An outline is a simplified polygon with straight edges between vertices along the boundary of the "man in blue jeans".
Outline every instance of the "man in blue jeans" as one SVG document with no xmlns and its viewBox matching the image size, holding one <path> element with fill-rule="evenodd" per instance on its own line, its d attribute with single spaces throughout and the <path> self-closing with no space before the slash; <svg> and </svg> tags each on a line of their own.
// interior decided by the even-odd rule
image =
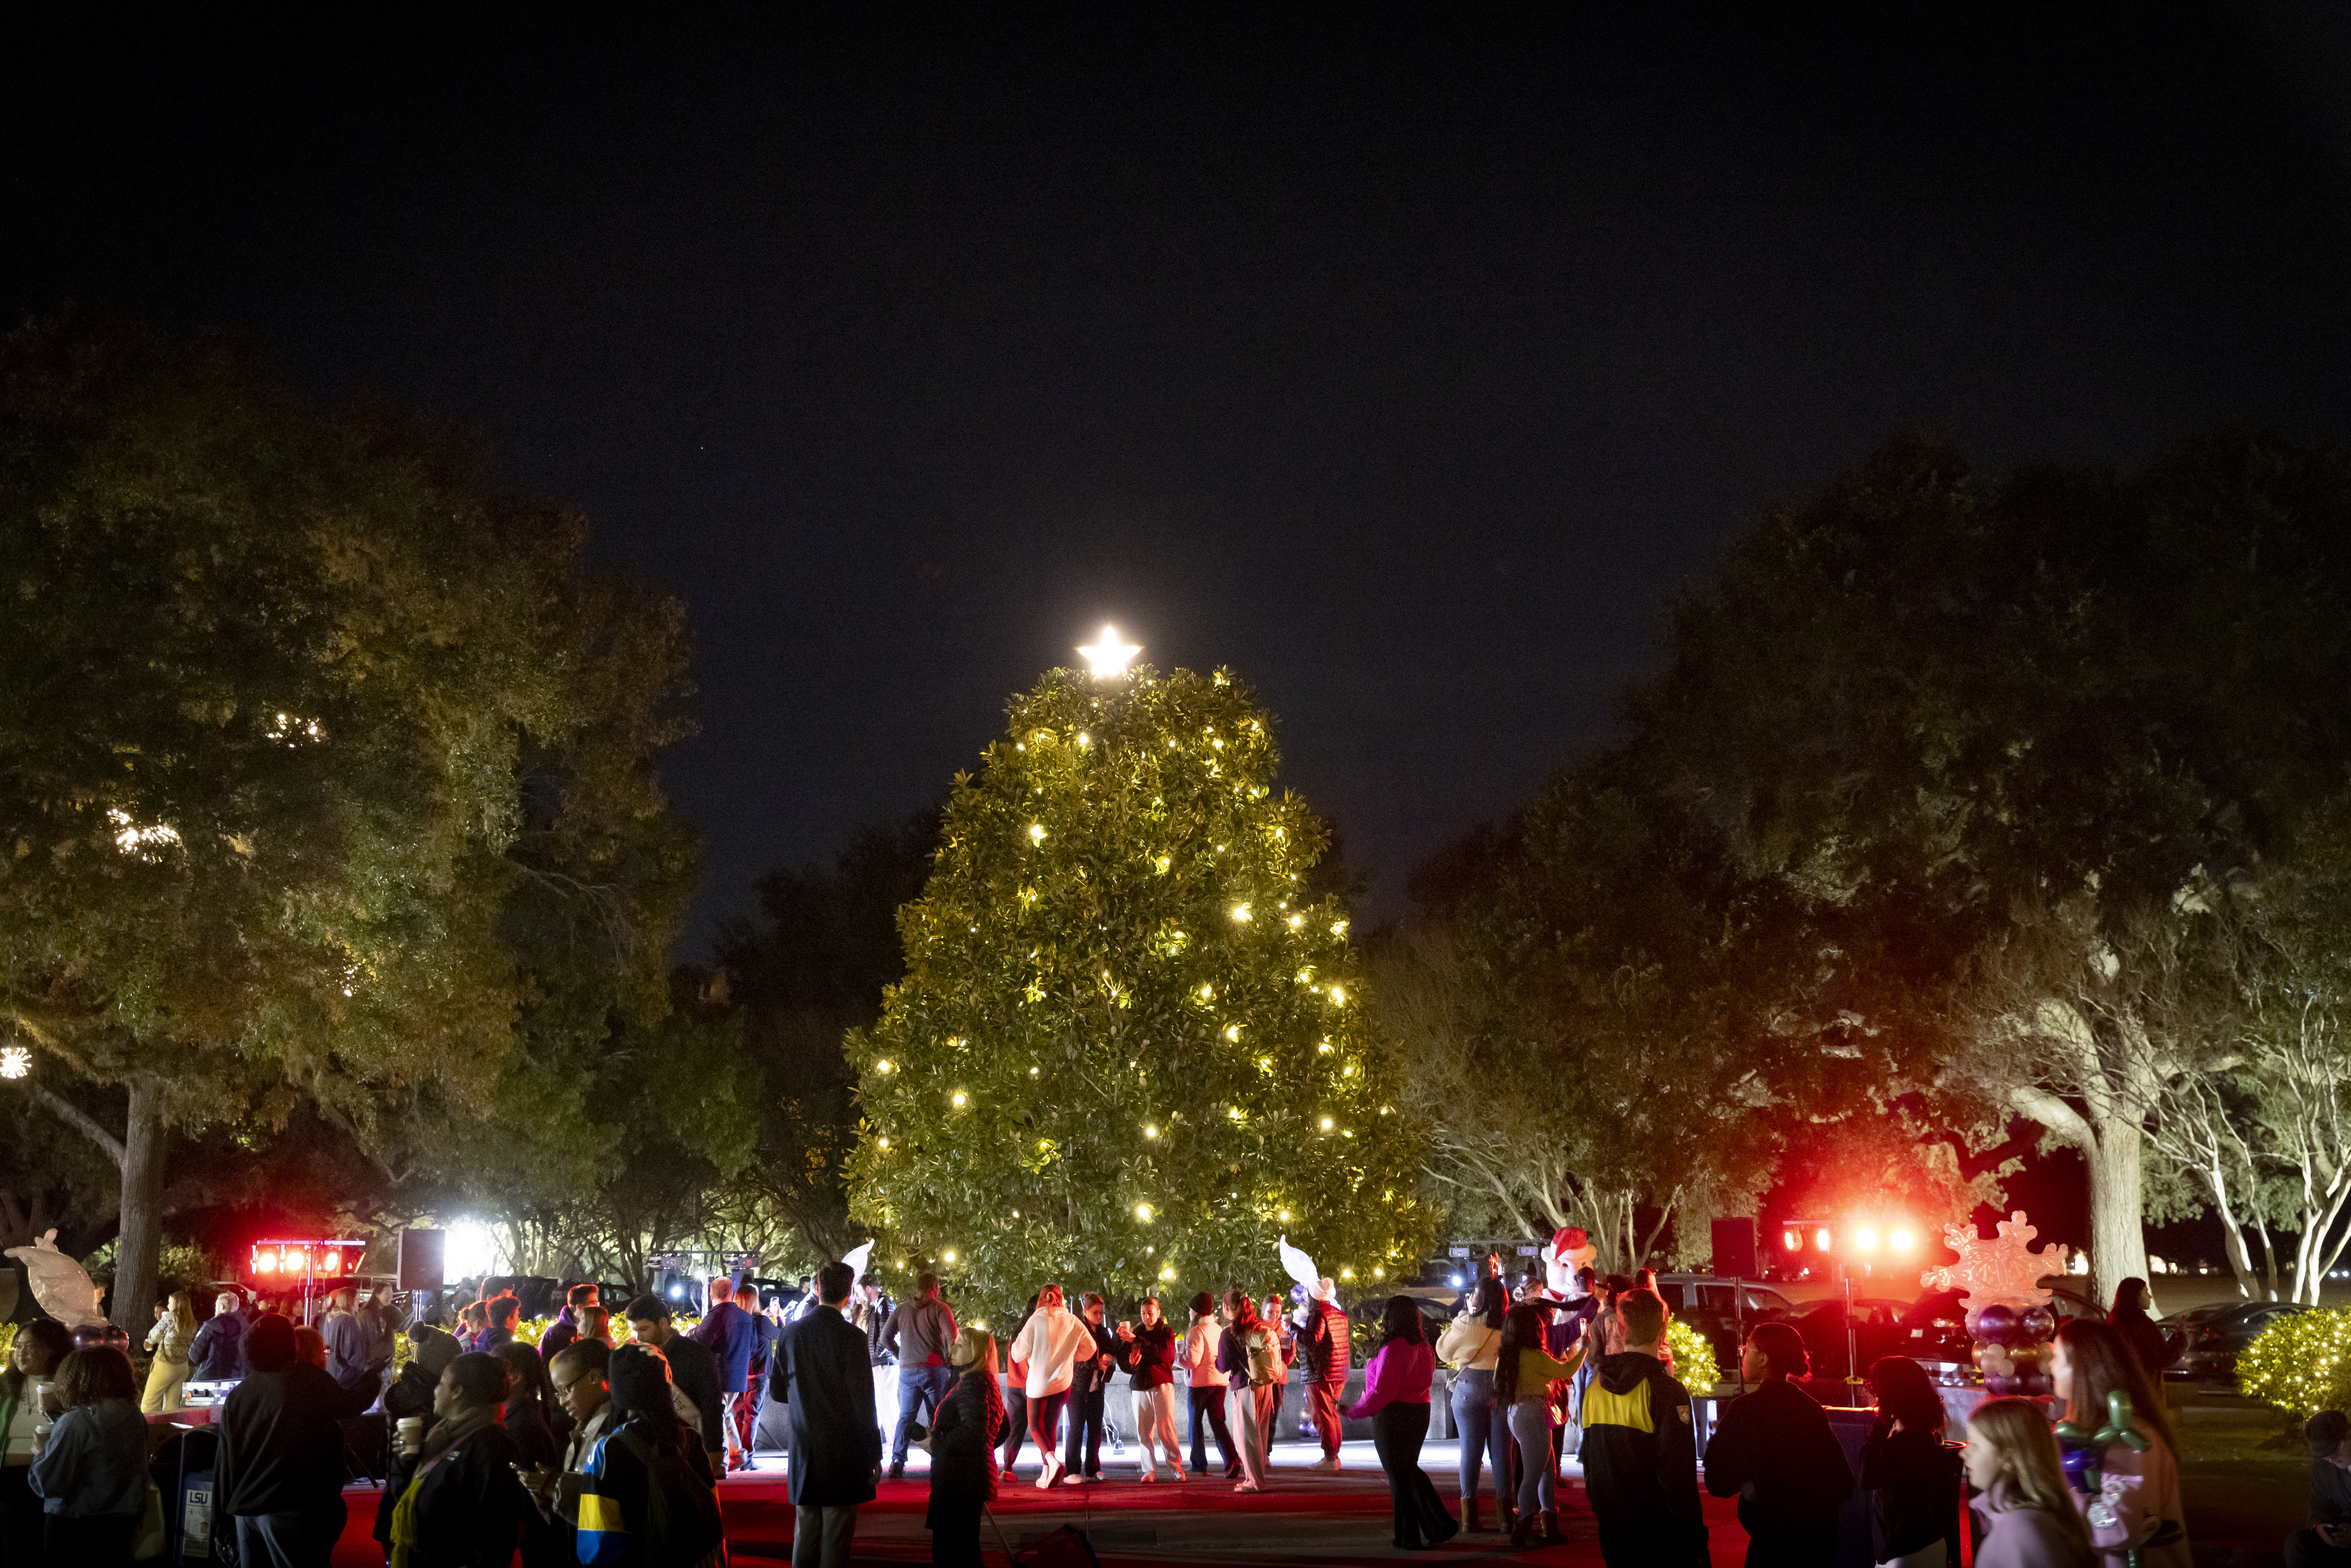
<svg viewBox="0 0 2351 1568">
<path fill-rule="evenodd" d="M 893 1435 L 888 1479 L 902 1479 L 911 1431 L 919 1407 L 932 1422 L 955 1380 L 950 1356 L 958 1333 L 952 1312 L 939 1298 L 939 1280 L 927 1271 L 918 1276 L 916 1298 L 900 1304 L 888 1319 L 883 1333 L 883 1348 L 894 1354 L 899 1367 L 899 1415 Z"/>
</svg>

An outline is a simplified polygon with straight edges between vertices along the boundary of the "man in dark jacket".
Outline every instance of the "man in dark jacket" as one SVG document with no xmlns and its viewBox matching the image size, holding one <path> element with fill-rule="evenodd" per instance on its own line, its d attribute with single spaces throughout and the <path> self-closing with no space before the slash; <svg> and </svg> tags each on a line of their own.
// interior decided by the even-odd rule
<svg viewBox="0 0 2351 1568">
<path fill-rule="evenodd" d="M 191 1381 L 206 1382 L 235 1381 L 244 1375 L 243 1341 L 247 1324 L 237 1310 L 240 1301 L 235 1294 L 224 1291 L 216 1298 L 214 1313 L 200 1326 L 190 1348 Z"/>
<path fill-rule="evenodd" d="M 1598 1523 L 1604 1562 L 1617 1568 L 1708 1568 L 1707 1532 L 1696 1481 L 1696 1450 L 1689 1394 L 1665 1371 L 1661 1357 L 1667 1310 L 1654 1291 L 1626 1291 L 1614 1300 L 1618 1332 L 1625 1350 L 1604 1357 L 1585 1398 L 1583 1457 L 1588 1498 Z"/>
<path fill-rule="evenodd" d="M 1839 1511 L 1854 1490 L 1854 1477 L 1844 1451 L 1818 1403 L 1787 1380 L 1809 1375 L 1809 1356 L 1796 1330 L 1784 1322 L 1756 1326 L 1742 1350 L 1742 1373 L 1760 1385 L 1725 1406 L 1704 1460 L 1707 1489 L 1717 1497 L 1737 1496 L 1739 1519 L 1750 1535 L 1747 1568 L 1826 1568 L 1838 1556 Z"/>
<path fill-rule="evenodd" d="M 797 1509 L 793 1568 L 843 1568 L 849 1561 L 859 1506 L 874 1497 L 880 1474 L 882 1448 L 866 1337 L 843 1317 L 855 1280 L 849 1264 L 826 1264 L 816 1278 L 820 1306 L 783 1331 L 770 1359 L 769 1396 L 789 1403 L 791 1432 L 789 1467 L 790 1497 Z"/>
<path fill-rule="evenodd" d="M 346 1390 L 321 1369 L 298 1360 L 294 1324 L 273 1312 L 257 1321 L 245 1337 L 248 1374 L 223 1404 L 219 1419 L 222 1445 L 216 1463 L 215 1490 L 220 1519 L 232 1526 L 241 1568 L 325 1568 L 345 1523 L 343 1441 L 339 1421 L 362 1414 L 374 1400 L 375 1389 Z"/>
<path fill-rule="evenodd" d="M 668 1309 L 660 1298 L 648 1293 L 633 1300 L 625 1311 L 633 1336 L 639 1341 L 661 1350 L 669 1362 L 673 1382 L 696 1409 L 701 1437 L 715 1476 L 725 1473 L 721 1373 L 716 1360 L 707 1348 L 673 1328 Z"/>
<path fill-rule="evenodd" d="M 953 1312 L 940 1298 L 938 1278 L 928 1271 L 917 1277 L 917 1298 L 899 1305 L 888 1319 L 883 1331 L 883 1347 L 896 1357 L 899 1373 L 899 1413 L 892 1442 L 889 1475 L 893 1480 L 902 1478 L 912 1426 L 920 1418 L 935 1424 L 938 1408 L 956 1380 L 950 1360 L 958 1332 Z"/>
<path fill-rule="evenodd" d="M 1339 1469 L 1342 1432 L 1340 1406 L 1350 1368 L 1352 1338 L 1346 1314 L 1336 1306 L 1333 1281 L 1325 1276 L 1305 1305 L 1306 1322 L 1299 1328 L 1298 1343 L 1308 1370 L 1304 1391 L 1308 1410 L 1320 1437 L 1324 1458 L 1311 1468 L 1330 1472 Z"/>
<path fill-rule="evenodd" d="M 735 1301 L 736 1287 L 731 1276 L 708 1281 L 709 1311 L 688 1336 L 709 1351 L 717 1365 L 722 1410 L 722 1432 L 728 1469 L 742 1468 L 741 1436 L 736 1417 L 749 1384 L 749 1365 L 761 1342 L 755 1318 Z"/>
</svg>

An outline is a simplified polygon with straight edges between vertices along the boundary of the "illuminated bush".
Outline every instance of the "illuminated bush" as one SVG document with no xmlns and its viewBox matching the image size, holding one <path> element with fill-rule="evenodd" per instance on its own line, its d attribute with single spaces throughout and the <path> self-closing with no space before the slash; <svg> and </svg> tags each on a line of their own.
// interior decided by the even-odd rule
<svg viewBox="0 0 2351 1568">
<path fill-rule="evenodd" d="M 1710 1341 L 1687 1321 L 1677 1316 L 1668 1322 L 1666 1338 L 1668 1366 L 1675 1377 L 1694 1393 L 1705 1393 L 1724 1379 Z"/>
<path fill-rule="evenodd" d="M 2241 1390 L 2246 1396 L 2304 1416 L 2325 1409 L 2343 1409 L 2351 1403 L 2351 1311 L 2324 1310 L 2282 1315 L 2273 1320 L 2239 1358 L 2236 1369 Z"/>
</svg>

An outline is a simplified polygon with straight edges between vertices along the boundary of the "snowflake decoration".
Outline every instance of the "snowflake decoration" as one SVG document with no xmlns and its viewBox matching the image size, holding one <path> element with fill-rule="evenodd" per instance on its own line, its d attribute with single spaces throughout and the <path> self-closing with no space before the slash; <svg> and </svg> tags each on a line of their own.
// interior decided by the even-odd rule
<svg viewBox="0 0 2351 1568">
<path fill-rule="evenodd" d="M 1970 1224 L 1956 1223 L 1944 1227 L 1944 1242 L 1960 1256 L 1955 1264 L 1926 1270 L 1921 1276 L 1922 1284 L 1932 1291 L 1958 1290 L 1980 1306 L 2000 1301 L 2046 1304 L 2053 1293 L 2037 1283 L 2044 1276 L 2058 1271 L 2055 1259 L 2026 1246 L 2038 1233 L 2020 1209 L 1996 1224 L 1997 1239 L 1986 1241 Z"/>
<path fill-rule="evenodd" d="M 0 1049 L 0 1079 L 23 1079 L 28 1075 L 30 1064 L 29 1051 L 26 1047 L 13 1046 Z"/>
</svg>

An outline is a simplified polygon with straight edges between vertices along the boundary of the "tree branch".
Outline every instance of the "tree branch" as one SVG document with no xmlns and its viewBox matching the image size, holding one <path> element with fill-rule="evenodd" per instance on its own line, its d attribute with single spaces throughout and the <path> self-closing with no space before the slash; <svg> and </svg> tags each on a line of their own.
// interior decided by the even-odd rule
<svg viewBox="0 0 2351 1568">
<path fill-rule="evenodd" d="M 45 1087 L 36 1086 L 33 1094 L 63 1120 L 94 1140 L 119 1170 L 126 1159 L 124 1142 L 78 1108 Z"/>
<path fill-rule="evenodd" d="M 2032 1085 L 2020 1085 L 2010 1088 L 2010 1102 L 2020 1113 L 2041 1124 L 2067 1145 L 2086 1153 L 2095 1148 L 2095 1137 L 2088 1123 L 2059 1096 Z"/>
</svg>

